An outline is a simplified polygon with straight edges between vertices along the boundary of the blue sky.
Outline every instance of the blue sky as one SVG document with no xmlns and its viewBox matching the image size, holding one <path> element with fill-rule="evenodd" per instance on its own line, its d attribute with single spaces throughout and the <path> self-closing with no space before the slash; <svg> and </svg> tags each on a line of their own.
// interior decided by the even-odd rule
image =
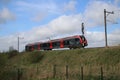
<svg viewBox="0 0 120 80">
<path fill-rule="evenodd" d="M 25 45 L 32 42 L 43 41 L 47 39 L 47 37 L 50 37 L 51 39 L 68 36 L 81 34 L 81 23 L 84 22 L 85 26 L 85 35 L 89 43 L 89 47 L 102 46 L 104 46 L 104 23 L 103 12 L 105 8 L 108 11 L 114 11 L 114 14 L 111 14 L 107 16 L 107 23 L 108 39 L 109 45 L 119 45 L 120 35 L 119 37 L 120 31 L 120 0 L 0 0 L 0 49 L 1 51 L 8 50 L 10 46 L 13 46 L 16 50 L 17 48 L 17 36 L 24 37 L 24 38 L 21 42 L 21 50 L 23 50 Z"/>
</svg>

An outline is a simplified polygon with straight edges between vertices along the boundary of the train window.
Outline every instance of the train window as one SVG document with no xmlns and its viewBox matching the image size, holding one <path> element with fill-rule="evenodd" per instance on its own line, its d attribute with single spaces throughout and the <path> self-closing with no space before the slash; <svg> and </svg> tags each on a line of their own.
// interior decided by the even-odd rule
<svg viewBox="0 0 120 80">
<path fill-rule="evenodd" d="M 59 47 L 60 46 L 60 42 L 53 42 L 53 47 Z"/>
<path fill-rule="evenodd" d="M 77 38 L 75 38 L 75 41 L 79 41 L 79 39 Z"/>
<path fill-rule="evenodd" d="M 79 38 L 74 38 L 76 39 L 70 39 L 68 40 L 69 44 L 67 45 L 71 45 L 80 44 L 80 42 Z"/>
<path fill-rule="evenodd" d="M 79 38 L 75 38 L 75 40 L 76 44 L 80 44 L 80 42 Z"/>
<path fill-rule="evenodd" d="M 69 40 L 65 40 L 64 43 L 64 45 L 69 45 L 69 43 L 70 45 Z"/>
<path fill-rule="evenodd" d="M 44 43 L 40 45 L 42 46 L 40 47 L 49 47 L 51 45 L 48 43 Z"/>
<path fill-rule="evenodd" d="M 34 45 L 34 49 L 38 50 L 36 49 L 38 49 L 38 45 Z"/>
<path fill-rule="evenodd" d="M 29 51 L 29 46 L 26 46 L 25 50 L 26 48 L 26 51 Z"/>
<path fill-rule="evenodd" d="M 74 39 L 70 39 L 69 42 L 70 46 L 71 45 L 75 44 L 75 40 Z"/>
<path fill-rule="evenodd" d="M 27 46 L 27 48 L 30 52 L 32 50 L 32 46 Z"/>
</svg>

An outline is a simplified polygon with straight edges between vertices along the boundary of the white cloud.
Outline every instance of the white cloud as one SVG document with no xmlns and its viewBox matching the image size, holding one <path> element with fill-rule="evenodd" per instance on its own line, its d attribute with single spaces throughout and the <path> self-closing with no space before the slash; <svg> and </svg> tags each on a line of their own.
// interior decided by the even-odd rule
<svg viewBox="0 0 120 80">
<path fill-rule="evenodd" d="M 116 5 L 120 4 L 120 0 L 114 0 L 115 5 Z"/>
<path fill-rule="evenodd" d="M 75 11 L 76 7 L 75 7 L 77 3 L 76 0 L 70 0 L 69 2 L 64 4 L 63 12 L 64 11 Z"/>
<path fill-rule="evenodd" d="M 97 26 L 103 26 L 104 22 L 104 9 L 105 9 L 110 12 L 113 11 L 115 11 L 115 12 L 115 14 L 111 14 L 107 16 L 107 20 L 110 20 L 112 22 L 116 22 L 117 19 L 120 18 L 119 14 L 118 16 L 119 13 L 116 12 L 117 11 L 120 9 L 119 7 L 111 3 L 106 3 L 102 1 L 93 1 L 91 2 L 90 2 L 88 6 L 87 6 L 85 11 L 83 15 L 85 17 L 84 20 L 87 26 L 92 26 L 90 27 L 94 26 L 92 27 Z"/>
<path fill-rule="evenodd" d="M 69 1 L 63 3 L 65 4 L 57 3 L 52 1 L 48 1 L 47 4 L 44 0 L 43 2 L 41 1 L 38 3 L 32 3 L 25 1 L 17 1 L 16 4 L 18 7 L 17 6 L 17 11 L 23 11 L 25 13 L 29 13 L 29 15 L 32 15 L 32 20 L 35 21 L 40 21 L 44 19 L 47 15 L 59 15 L 67 12 L 72 13 L 77 9 L 75 7 L 77 2 L 75 1 L 77 0 L 71 0 Z"/>
<path fill-rule="evenodd" d="M 95 31 L 93 32 L 87 31 L 86 34 L 86 38 L 88 42 L 88 47 L 99 47 L 104 46 L 105 43 L 104 40 L 105 42 L 104 37 L 104 32 L 99 32 Z"/>
<path fill-rule="evenodd" d="M 101 47 L 105 46 L 105 36 L 104 32 L 87 32 L 86 35 L 87 41 L 88 39 L 88 44 L 89 46 L 87 47 Z M 116 30 L 111 33 L 107 34 L 108 35 L 107 39 L 108 43 L 108 46 L 115 46 L 120 44 L 120 35 L 119 37 L 120 33 L 120 28 Z"/>
<path fill-rule="evenodd" d="M 32 21 L 36 21 L 37 22 L 43 20 L 46 16 L 47 18 L 47 13 L 43 12 L 45 13 L 42 12 L 38 14 L 35 14 L 33 18 L 32 17 Z"/>
<path fill-rule="evenodd" d="M 5 23 L 10 20 L 15 20 L 15 16 L 11 11 L 10 13 L 9 9 L 5 8 L 4 7 L 2 11 L 0 11 L 0 23 Z"/>
<path fill-rule="evenodd" d="M 64 4 L 59 3 L 55 3 L 57 2 L 50 0 L 52 1 L 45 2 L 47 1 L 39 1 L 39 3 L 30 3 L 26 1 L 17 1 L 16 4 L 19 8 L 18 7 L 19 10 L 28 11 L 34 10 L 35 12 L 35 10 L 42 11 L 47 11 L 51 13 L 55 13 L 55 14 L 59 12 L 60 13 L 62 13 L 62 11 L 73 11 L 77 8 L 75 7 L 77 3 L 76 0 L 70 0 L 66 2 L 63 1 Z"/>
<path fill-rule="evenodd" d="M 26 12 L 24 11 L 26 11 L 33 12 L 31 13 L 36 12 L 40 12 L 44 11 L 47 12 L 45 11 L 50 12 L 55 12 L 58 8 L 58 6 L 54 3 L 53 2 L 49 3 L 44 2 L 38 3 L 31 3 L 23 1 L 20 1 L 16 2 L 17 7 L 18 5 L 18 10 Z M 33 11 L 31 11 L 31 10 L 32 10 Z"/>
<path fill-rule="evenodd" d="M 82 17 L 81 19 L 81 15 L 79 14 L 77 15 L 70 15 L 68 16 L 64 15 L 57 18 L 52 21 L 46 25 L 39 26 L 35 28 L 34 28 L 31 30 L 27 32 L 24 32 L 23 35 L 20 36 L 28 37 L 28 36 L 30 37 L 25 41 L 32 42 L 33 42 L 45 39 L 49 37 L 53 37 L 54 36 L 55 37 L 61 35 L 69 34 L 73 33 L 80 32 L 81 27 L 80 29 L 81 22 L 80 24 Z M 30 36 L 28 35 L 32 35 Z"/>
<path fill-rule="evenodd" d="M 8 36 L 2 37 L 0 39 L 0 45 L 1 43 L 0 47 L 0 51 L 8 51 L 9 47 L 12 46 L 17 47 L 17 37 L 14 36 L 16 35 L 12 35 Z"/>
<path fill-rule="evenodd" d="M 18 1 L 16 2 L 17 8 L 16 7 L 17 11 L 19 11 L 21 14 L 22 15 L 22 13 L 27 13 L 29 15 L 25 15 L 27 16 L 30 15 L 31 17 L 29 18 L 33 21 L 37 21 L 36 22 L 43 20 L 45 18 L 46 18 L 47 15 L 56 14 L 61 14 L 58 12 L 60 12 L 58 7 L 59 7 L 56 3 L 52 2 L 47 2 L 47 4 L 44 0 L 43 2 L 41 1 L 37 2 L 39 3 L 33 3 L 35 2 L 31 3 L 26 1 Z M 26 14 L 23 14 L 24 15 Z"/>
<path fill-rule="evenodd" d="M 108 41 L 109 39 L 108 43 L 111 45 L 116 45 L 120 44 L 120 29 L 117 29 L 114 31 L 109 35 L 108 36 Z"/>
<path fill-rule="evenodd" d="M 81 14 L 77 14 L 79 15 L 70 15 L 68 16 L 64 15 L 50 22 L 49 26 L 50 26 L 52 30 L 58 34 L 59 32 L 59 34 L 63 34 L 68 33 L 66 34 L 73 33 L 79 30 L 80 28 L 81 23 L 80 22 L 82 21 L 82 17 Z"/>
</svg>

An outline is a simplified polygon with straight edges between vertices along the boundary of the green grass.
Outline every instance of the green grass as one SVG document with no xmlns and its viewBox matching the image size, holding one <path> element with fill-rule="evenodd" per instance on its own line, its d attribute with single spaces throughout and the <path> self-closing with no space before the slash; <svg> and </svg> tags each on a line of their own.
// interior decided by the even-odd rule
<svg viewBox="0 0 120 80">
<path fill-rule="evenodd" d="M 0 54 L 0 64 L 2 67 L 1 69 L 2 73 L 0 73 L 0 76 L 1 74 L 4 78 L 3 74 L 9 74 L 9 71 L 12 76 L 15 75 L 15 77 L 13 78 L 9 78 L 10 76 L 6 75 L 8 76 L 9 80 L 16 78 L 16 75 L 14 74 L 18 72 L 14 70 L 21 69 L 24 75 L 22 76 L 22 80 L 64 80 L 65 78 L 65 66 L 68 65 L 70 78 L 75 78 L 73 80 L 80 77 L 80 67 L 83 66 L 84 70 L 84 76 L 90 77 L 92 78 L 88 80 L 94 80 L 100 77 L 100 67 L 102 66 L 104 70 L 104 76 L 110 80 L 117 80 L 117 77 L 114 77 L 120 75 L 120 46 L 117 47 L 103 48 L 85 49 L 79 49 L 67 50 L 49 51 L 37 51 L 29 52 L 17 53 L 17 55 L 12 56 L 14 57 L 9 58 L 9 53 L 5 54 Z M 57 79 L 53 79 L 53 65 L 56 65 L 56 75 Z M 40 78 L 47 78 L 45 77 L 50 77 L 52 78 L 42 79 Z M 4 66 L 4 69 L 3 67 Z M 118 79 L 119 80 L 120 78 Z"/>
</svg>

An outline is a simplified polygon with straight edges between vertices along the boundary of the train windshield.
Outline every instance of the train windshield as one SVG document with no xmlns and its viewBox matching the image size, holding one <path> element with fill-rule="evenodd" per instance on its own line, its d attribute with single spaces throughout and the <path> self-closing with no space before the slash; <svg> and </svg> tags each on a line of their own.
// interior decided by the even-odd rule
<svg viewBox="0 0 120 80">
<path fill-rule="evenodd" d="M 81 36 L 82 40 L 85 41 L 86 40 L 84 36 Z"/>
</svg>

